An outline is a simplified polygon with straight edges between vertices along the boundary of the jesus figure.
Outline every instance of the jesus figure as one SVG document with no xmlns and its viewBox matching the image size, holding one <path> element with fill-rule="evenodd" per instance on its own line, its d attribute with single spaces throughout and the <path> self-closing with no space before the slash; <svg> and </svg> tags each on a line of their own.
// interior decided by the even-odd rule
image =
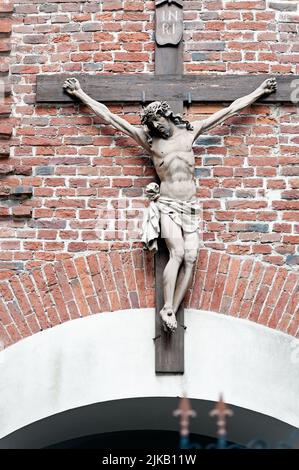
<svg viewBox="0 0 299 470">
<path fill-rule="evenodd" d="M 160 186 L 154 183 L 149 184 L 146 191 L 151 201 L 149 214 L 144 228 L 143 239 L 150 249 L 155 246 L 155 240 L 160 234 L 165 240 L 169 253 L 169 259 L 163 274 L 164 305 L 160 312 L 161 321 L 165 331 L 172 333 L 177 329 L 176 314 L 192 279 L 193 269 L 196 262 L 200 243 L 200 236 L 199 229 L 200 225 L 199 214 L 200 207 L 196 200 L 196 188 L 194 172 L 195 159 L 192 148 L 198 136 L 220 124 L 254 102 L 262 96 L 276 91 L 276 80 L 272 78 L 266 80 L 253 92 L 234 101 L 231 105 L 216 112 L 206 119 L 190 123 L 179 115 L 173 113 L 169 105 L 165 102 L 156 101 L 144 108 L 141 122 L 144 126 L 134 126 L 119 116 L 112 113 L 105 105 L 94 100 L 83 91 L 78 80 L 74 78 L 68 78 L 63 85 L 66 92 L 79 99 L 108 124 L 113 126 L 132 138 L 149 153 L 160 181 Z"/>
</svg>

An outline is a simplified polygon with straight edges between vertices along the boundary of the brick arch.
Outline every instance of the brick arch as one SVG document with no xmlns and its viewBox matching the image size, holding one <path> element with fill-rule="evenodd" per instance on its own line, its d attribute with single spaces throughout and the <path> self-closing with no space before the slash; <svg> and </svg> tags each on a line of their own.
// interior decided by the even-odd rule
<svg viewBox="0 0 299 470">
<path fill-rule="evenodd" d="M 66 259 L 46 264 L 41 268 L 15 274 L 0 283 L 0 338 L 7 346 L 35 333 L 73 319 L 106 311 L 154 307 L 155 300 L 154 289 L 154 262 L 152 256 L 140 248 L 129 252 L 103 252 Z M 228 255 L 205 249 L 201 249 L 199 256 L 192 288 L 188 292 L 185 304 L 188 308 L 208 310 L 247 319 L 285 332 L 296 337 L 299 333 L 299 317 L 298 313 L 299 293 L 298 274 L 283 267 L 273 266 L 258 260 Z"/>
</svg>

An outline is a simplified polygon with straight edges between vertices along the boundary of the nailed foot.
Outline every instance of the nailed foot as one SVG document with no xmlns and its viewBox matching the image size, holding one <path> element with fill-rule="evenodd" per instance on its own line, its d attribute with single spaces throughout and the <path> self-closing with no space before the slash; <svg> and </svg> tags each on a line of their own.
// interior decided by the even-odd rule
<svg viewBox="0 0 299 470">
<path fill-rule="evenodd" d="M 176 317 L 174 313 L 173 309 L 164 306 L 160 312 L 160 316 L 162 320 L 163 327 L 165 332 L 174 333 L 177 328 L 177 324 Z"/>
</svg>

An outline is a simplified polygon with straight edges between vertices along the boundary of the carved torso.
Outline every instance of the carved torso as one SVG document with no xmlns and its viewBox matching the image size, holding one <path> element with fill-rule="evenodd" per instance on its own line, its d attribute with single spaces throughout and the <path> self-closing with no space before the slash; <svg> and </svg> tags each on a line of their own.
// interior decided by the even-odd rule
<svg viewBox="0 0 299 470">
<path fill-rule="evenodd" d="M 194 156 L 192 146 L 194 136 L 192 132 L 185 129 L 177 128 L 172 136 L 167 139 L 159 138 L 153 138 L 151 150 L 154 165 L 161 182 L 160 189 L 161 196 L 183 200 L 190 200 L 196 195 L 196 189 L 194 173 Z"/>
</svg>

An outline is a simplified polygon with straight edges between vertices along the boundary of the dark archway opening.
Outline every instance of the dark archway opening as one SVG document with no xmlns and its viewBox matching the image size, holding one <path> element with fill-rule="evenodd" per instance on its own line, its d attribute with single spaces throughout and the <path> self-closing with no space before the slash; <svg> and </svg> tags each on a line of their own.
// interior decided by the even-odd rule
<svg viewBox="0 0 299 470">
<path fill-rule="evenodd" d="M 178 397 L 148 397 L 146 398 L 134 398 L 103 402 L 69 410 L 40 420 L 26 426 L 6 436 L 0 440 L 0 449 L 23 449 L 60 448 L 94 448 L 149 449 L 153 448 L 174 449 L 179 449 L 179 420 L 173 416 L 173 411 L 178 407 Z M 292 447 L 299 448 L 299 430 L 288 424 L 262 414 L 231 405 L 234 416 L 228 420 L 227 427 L 228 432 L 227 437 L 228 441 L 243 446 L 255 439 L 266 441 L 270 448 L 276 448 L 281 441 L 288 442 L 292 436 Z M 193 409 L 197 412 L 197 417 L 192 419 L 190 423 L 191 441 L 196 442 L 203 446 L 215 443 L 216 435 L 216 421 L 210 417 L 209 413 L 215 406 L 215 402 L 191 399 Z"/>
</svg>

